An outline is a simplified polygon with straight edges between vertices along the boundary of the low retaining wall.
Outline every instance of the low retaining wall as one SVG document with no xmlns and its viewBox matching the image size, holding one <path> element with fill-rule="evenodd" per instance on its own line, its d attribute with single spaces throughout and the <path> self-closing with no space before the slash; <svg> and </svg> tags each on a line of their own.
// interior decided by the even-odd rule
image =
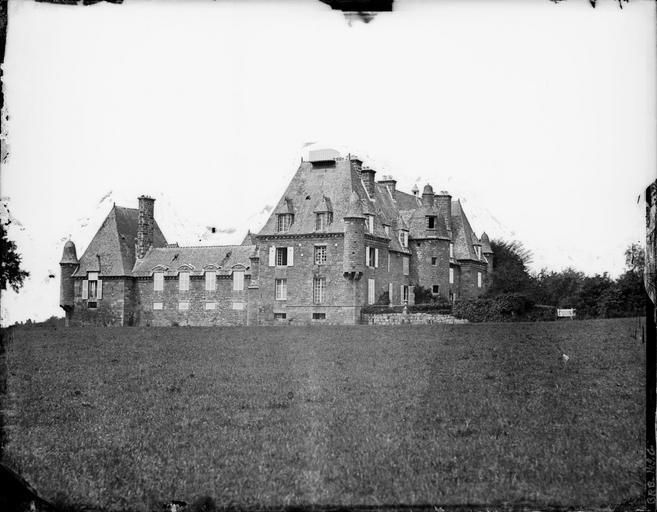
<svg viewBox="0 0 657 512">
<path fill-rule="evenodd" d="M 464 319 L 458 319 L 452 315 L 432 313 L 389 313 L 377 314 L 365 313 L 361 315 L 363 324 L 376 325 L 393 325 L 412 324 L 417 325 L 440 324 L 462 324 L 469 322 Z"/>
</svg>

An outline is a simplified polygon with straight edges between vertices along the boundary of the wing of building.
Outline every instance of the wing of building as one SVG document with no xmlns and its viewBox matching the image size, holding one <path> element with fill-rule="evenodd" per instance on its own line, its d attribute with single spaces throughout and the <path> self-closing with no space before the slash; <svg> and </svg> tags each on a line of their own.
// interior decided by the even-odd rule
<svg viewBox="0 0 657 512">
<path fill-rule="evenodd" d="M 154 198 L 139 196 L 137 209 L 114 206 L 79 260 L 73 241 L 66 242 L 61 263 L 60 303 L 71 325 L 264 325 L 278 323 L 359 323 L 361 307 L 372 304 L 413 304 L 415 288 L 419 286 L 430 289 L 432 294 L 452 301 L 482 295 L 490 283 L 493 255 L 487 234 L 477 238 L 460 203 L 445 192 L 436 193 L 428 184 L 420 194 L 416 186 L 410 194 L 396 189 L 396 181 L 387 175 L 377 182 L 376 173 L 353 155 L 342 156 L 334 150 L 311 151 L 307 161 L 303 161 L 261 231 L 247 234 L 241 245 L 182 247 L 167 242 L 154 218 Z"/>
</svg>

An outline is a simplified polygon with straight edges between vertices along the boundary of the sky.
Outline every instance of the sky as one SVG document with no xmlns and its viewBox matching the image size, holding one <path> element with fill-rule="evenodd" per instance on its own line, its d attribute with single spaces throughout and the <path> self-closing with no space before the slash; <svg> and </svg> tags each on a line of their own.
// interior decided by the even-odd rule
<svg viewBox="0 0 657 512">
<path fill-rule="evenodd" d="M 128 0 L 122 5 L 69 6 L 10 0 L 4 76 L 7 158 L 0 177 L 2 202 L 12 223 L 9 230 L 30 275 L 20 293 L 2 293 L 2 324 L 59 315 L 59 261 L 65 240 L 71 235 L 80 256 L 114 203 L 134 208 L 141 193 L 156 197 L 155 215 L 169 241 L 187 245 L 240 243 L 247 230 L 259 231 L 310 147 L 337 147 L 356 154 L 381 175 L 394 175 L 401 190 L 429 184 L 460 199 L 476 233 L 521 242 L 533 253 L 532 270 L 572 267 L 590 274 L 608 272 L 615 277 L 623 271 L 625 247 L 645 239 L 643 190 L 655 176 L 657 132 L 655 2 L 634 0 L 619 8 L 617 2 L 600 0 L 594 10 L 586 1 L 446 1 L 396 0 L 394 13 L 380 13 L 368 24 L 349 18 L 318 1 L 164 1 Z"/>
</svg>

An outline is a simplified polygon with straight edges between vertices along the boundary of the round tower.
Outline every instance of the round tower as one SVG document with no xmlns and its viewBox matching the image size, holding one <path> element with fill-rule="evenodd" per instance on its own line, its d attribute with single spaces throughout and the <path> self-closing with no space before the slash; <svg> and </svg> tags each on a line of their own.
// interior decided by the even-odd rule
<svg viewBox="0 0 657 512">
<path fill-rule="evenodd" d="M 365 249 L 364 237 L 365 229 L 365 217 L 363 214 L 362 205 L 358 196 L 355 191 L 351 192 L 348 210 L 344 218 L 344 238 L 343 271 L 344 276 L 353 279 L 359 279 L 362 275 L 364 271 Z"/>
<path fill-rule="evenodd" d="M 65 310 L 65 325 L 68 326 L 74 309 L 74 280 L 72 276 L 79 263 L 76 252 L 76 247 L 72 241 L 68 240 L 64 246 L 62 258 L 60 262 L 60 268 L 61 272 L 60 281 L 60 306 Z"/>
<path fill-rule="evenodd" d="M 488 236 L 484 231 L 480 237 L 482 249 L 482 254 L 486 257 L 487 261 L 487 281 L 489 288 L 491 284 L 493 277 L 493 264 L 494 254 L 490 245 L 490 241 Z"/>
<path fill-rule="evenodd" d="M 431 208 L 434 204 L 434 192 L 432 187 L 430 184 L 426 184 L 423 190 L 422 197 L 422 202 L 423 206 Z"/>
</svg>

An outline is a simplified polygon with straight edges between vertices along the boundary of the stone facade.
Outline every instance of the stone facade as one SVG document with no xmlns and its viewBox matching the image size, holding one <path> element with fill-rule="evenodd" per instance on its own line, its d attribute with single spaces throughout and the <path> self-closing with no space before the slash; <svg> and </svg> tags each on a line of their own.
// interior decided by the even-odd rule
<svg viewBox="0 0 657 512">
<path fill-rule="evenodd" d="M 361 323 L 361 309 L 368 304 L 414 304 L 414 286 L 427 287 L 437 296 L 455 300 L 481 295 L 489 284 L 493 257 L 487 235 L 477 239 L 460 204 L 444 191 L 436 195 L 428 184 L 421 195 L 399 192 L 394 179 L 387 177 L 377 183 L 374 170 L 362 165 L 359 159 L 326 150 L 303 162 L 260 233 L 249 234 L 239 246 L 182 247 L 167 243 L 154 218 L 154 198 L 139 196 L 139 209 L 114 207 L 79 261 L 72 241 L 66 243 L 62 262 L 60 303 L 72 325 L 202 326 L 225 325 L 350 324 Z M 453 320 L 420 313 L 401 317 L 367 317 L 367 322 L 410 323 L 433 323 Z"/>
</svg>

